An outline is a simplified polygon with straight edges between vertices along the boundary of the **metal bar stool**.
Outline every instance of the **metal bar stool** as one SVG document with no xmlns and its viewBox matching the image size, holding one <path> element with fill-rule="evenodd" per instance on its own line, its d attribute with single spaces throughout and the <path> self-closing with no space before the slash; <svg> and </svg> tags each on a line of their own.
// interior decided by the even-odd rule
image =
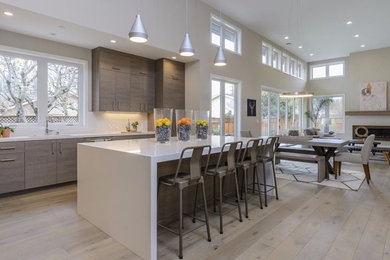
<svg viewBox="0 0 390 260">
<path fill-rule="evenodd" d="M 237 168 L 242 170 L 243 174 L 243 179 L 241 191 L 241 198 L 242 196 L 242 190 L 244 190 L 245 198 L 244 196 L 245 206 L 245 217 L 248 218 L 248 204 L 247 199 L 248 177 L 248 171 L 251 167 L 253 170 L 253 172 L 256 172 L 258 189 L 260 190 L 260 184 L 257 169 L 258 152 L 263 143 L 263 139 L 252 139 L 247 142 L 247 143 L 240 162 L 237 164 Z M 260 208 L 263 209 L 262 201 L 260 191 L 259 194 Z"/>
<path fill-rule="evenodd" d="M 196 218 L 195 216 L 191 216 L 200 221 L 205 222 L 207 230 L 208 241 L 211 241 L 210 231 L 208 217 L 206 196 L 204 184 L 204 179 L 202 175 L 202 156 L 205 149 L 208 149 L 206 166 L 205 170 L 207 170 L 208 165 L 210 157 L 211 147 L 210 145 L 204 145 L 206 146 L 190 147 L 186 148 L 182 150 L 180 158 L 177 166 L 176 173 L 172 175 L 161 177 L 159 180 L 159 185 L 163 185 L 177 189 L 179 192 L 179 205 L 180 209 L 179 214 L 179 228 L 178 232 L 175 231 L 161 224 L 159 226 L 179 236 L 179 258 L 182 259 L 183 257 L 183 235 L 193 231 L 199 228 L 200 226 L 193 229 L 184 233 L 183 232 L 183 190 L 188 187 L 196 185 L 198 189 L 199 184 L 201 184 L 202 188 L 205 219 Z M 188 152 L 192 151 L 192 155 L 187 157 L 191 158 L 190 159 L 189 164 L 189 173 L 184 172 L 181 170 L 182 162 L 186 153 L 188 156 Z"/>
<path fill-rule="evenodd" d="M 216 167 L 206 170 L 205 174 L 213 177 L 213 198 L 214 212 L 216 212 L 216 177 L 220 178 L 219 179 L 219 204 L 220 226 L 220 234 L 223 234 L 223 217 L 222 213 L 223 193 L 223 180 L 225 176 L 233 174 L 234 175 L 237 200 L 237 205 L 239 216 L 240 222 L 242 222 L 242 218 L 240 205 L 239 190 L 237 173 L 236 162 L 240 157 L 240 153 L 242 148 L 243 143 L 240 141 L 227 143 L 223 145 L 219 155 L 218 161 Z M 226 147 L 230 147 L 228 148 L 226 160 L 226 166 L 222 159 Z M 237 148 L 239 149 L 237 159 L 236 156 L 236 152 Z"/>
<path fill-rule="evenodd" d="M 277 201 L 279 199 L 276 179 L 275 166 L 275 160 L 274 162 L 276 147 L 277 142 L 278 144 L 279 137 L 269 137 L 264 144 L 261 149 L 261 153 L 259 157 L 258 158 L 258 163 L 262 164 L 263 175 L 263 179 L 264 197 L 265 205 L 267 208 L 267 193 L 272 190 L 275 189 L 275 193 Z M 266 163 L 271 161 L 272 165 L 273 175 L 274 181 L 274 185 L 268 185 L 266 182 Z M 255 188 L 253 183 L 253 185 L 253 192 Z M 266 189 L 269 188 L 271 189 Z M 260 194 L 260 189 L 259 192 Z"/>
</svg>

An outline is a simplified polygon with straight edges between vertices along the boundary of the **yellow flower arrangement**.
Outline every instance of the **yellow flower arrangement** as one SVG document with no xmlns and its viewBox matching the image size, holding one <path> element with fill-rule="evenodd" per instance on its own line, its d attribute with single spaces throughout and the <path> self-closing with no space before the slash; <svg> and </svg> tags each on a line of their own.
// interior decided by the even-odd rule
<svg viewBox="0 0 390 260">
<path fill-rule="evenodd" d="M 158 127 L 167 126 L 171 126 L 172 123 L 170 122 L 172 121 L 167 118 L 159 118 L 161 119 L 157 119 L 156 122 L 156 126 Z"/>
<path fill-rule="evenodd" d="M 198 120 L 196 123 L 197 126 L 208 126 L 208 122 L 205 120 Z"/>
</svg>

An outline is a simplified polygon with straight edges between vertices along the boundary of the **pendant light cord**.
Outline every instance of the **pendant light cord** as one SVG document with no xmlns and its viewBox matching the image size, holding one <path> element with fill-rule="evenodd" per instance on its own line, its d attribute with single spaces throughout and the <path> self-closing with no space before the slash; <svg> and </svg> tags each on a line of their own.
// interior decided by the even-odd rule
<svg viewBox="0 0 390 260">
<path fill-rule="evenodd" d="M 186 33 L 188 33 L 188 0 L 186 0 Z"/>
</svg>

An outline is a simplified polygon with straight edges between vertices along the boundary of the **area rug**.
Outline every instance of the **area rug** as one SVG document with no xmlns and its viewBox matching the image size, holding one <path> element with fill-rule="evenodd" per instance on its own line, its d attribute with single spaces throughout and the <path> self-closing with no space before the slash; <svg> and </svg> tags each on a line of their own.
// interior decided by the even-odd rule
<svg viewBox="0 0 390 260">
<path fill-rule="evenodd" d="M 363 171 L 362 172 L 342 169 L 342 173 L 337 180 L 334 177 L 334 175 L 330 175 L 329 180 L 325 179 L 322 183 L 317 182 L 317 165 L 312 163 L 296 162 L 293 161 L 281 160 L 280 164 L 276 164 L 276 176 L 279 178 L 301 182 L 314 184 L 356 191 L 358 191 L 365 179 L 365 175 Z"/>
</svg>

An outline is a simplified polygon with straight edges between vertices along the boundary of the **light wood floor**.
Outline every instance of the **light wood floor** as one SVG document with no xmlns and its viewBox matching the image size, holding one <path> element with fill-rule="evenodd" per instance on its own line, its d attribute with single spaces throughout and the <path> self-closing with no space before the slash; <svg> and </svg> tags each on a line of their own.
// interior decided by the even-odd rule
<svg viewBox="0 0 390 260">
<path fill-rule="evenodd" d="M 218 217 L 211 214 L 212 236 L 212 243 L 205 241 L 205 228 L 201 228 L 194 232 L 185 236 L 184 243 L 184 259 L 295 259 L 390 259 L 390 166 L 385 163 L 372 163 L 371 168 L 372 183 L 368 186 L 365 182 L 358 192 L 282 180 L 279 180 L 280 200 L 270 199 L 268 207 L 263 210 L 259 210 L 257 197 L 252 197 L 250 203 L 250 218 L 241 223 L 237 219 L 237 212 L 233 211 L 225 217 L 225 234 L 218 235 Z M 0 259 L 140 259 L 134 254 L 76 214 L 76 184 L 61 187 L 9 197 L 0 198 Z M 159 234 L 159 259 L 177 259 L 177 237 L 161 230 Z M 360 169 L 360 167 L 344 164 L 343 169 Z M 192 223 L 186 221 L 185 226 L 190 228 Z"/>
</svg>

